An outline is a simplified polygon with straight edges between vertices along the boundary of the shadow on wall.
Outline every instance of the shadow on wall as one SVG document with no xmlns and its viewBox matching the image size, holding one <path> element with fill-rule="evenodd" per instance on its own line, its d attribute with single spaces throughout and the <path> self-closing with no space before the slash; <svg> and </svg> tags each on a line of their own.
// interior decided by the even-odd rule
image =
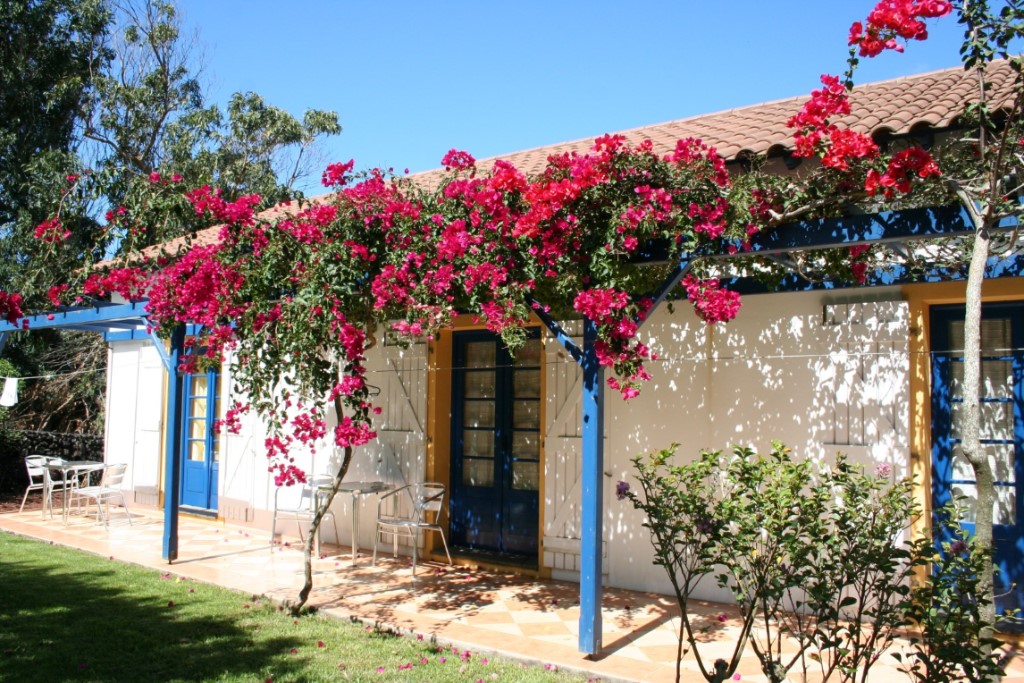
<svg viewBox="0 0 1024 683">
<path fill-rule="evenodd" d="M 749 445 L 764 453 L 772 440 L 782 441 L 799 456 L 830 464 L 838 451 L 870 470 L 887 463 L 897 477 L 909 474 L 908 308 L 895 289 L 882 294 L 891 300 L 856 300 L 818 292 L 748 297 L 735 321 L 715 327 L 704 326 L 690 311 L 658 312 L 644 329 L 660 359 L 648 365 L 653 377 L 637 399 L 624 403 L 610 394 L 606 416 L 606 533 L 615 550 L 609 552 L 614 585 L 657 590 L 664 581 L 662 568 L 650 567 L 651 552 L 642 516 L 615 496 L 615 485 L 620 479 L 634 483 L 631 458 L 679 443 L 681 461 L 693 460 L 702 449 L 730 450 L 734 445 Z"/>
</svg>

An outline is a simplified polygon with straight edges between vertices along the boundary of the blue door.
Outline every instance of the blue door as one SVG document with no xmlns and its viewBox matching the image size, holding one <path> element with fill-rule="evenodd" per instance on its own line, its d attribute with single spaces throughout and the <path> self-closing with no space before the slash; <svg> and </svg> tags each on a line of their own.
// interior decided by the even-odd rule
<svg viewBox="0 0 1024 683">
<path fill-rule="evenodd" d="M 476 550 L 535 557 L 538 549 L 540 459 L 541 342 L 535 333 L 513 359 L 496 335 L 485 332 L 467 332 L 454 335 L 453 378 L 451 497 L 451 536 L 455 545 Z"/>
<path fill-rule="evenodd" d="M 981 439 L 995 474 L 996 500 L 993 517 L 994 560 L 997 570 L 995 590 L 999 612 L 1024 607 L 1024 529 L 1021 483 L 1024 478 L 1021 468 L 1024 445 L 1024 356 L 1024 302 L 985 304 L 982 315 L 981 402 Z M 964 306 L 935 306 L 931 312 L 933 455 L 933 497 L 936 509 L 956 495 L 976 500 L 976 487 L 972 467 L 961 454 L 958 424 L 962 395 L 964 331 Z M 961 523 L 971 532 L 974 527 L 974 510 L 969 506 Z"/>
<path fill-rule="evenodd" d="M 182 444 L 182 469 L 180 502 L 182 506 L 212 511 L 217 509 L 218 501 L 217 497 L 219 456 L 219 439 L 213 424 L 219 414 L 219 374 L 215 369 L 205 373 L 186 375 L 184 383 L 184 410 Z"/>
</svg>

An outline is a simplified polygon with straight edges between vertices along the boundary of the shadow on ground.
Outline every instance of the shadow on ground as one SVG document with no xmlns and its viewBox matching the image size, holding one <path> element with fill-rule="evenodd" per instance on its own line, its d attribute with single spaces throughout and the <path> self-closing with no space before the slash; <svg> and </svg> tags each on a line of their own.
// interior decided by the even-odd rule
<svg viewBox="0 0 1024 683">
<path fill-rule="evenodd" d="M 5 535 L 0 536 L 0 655 L 3 661 L 2 679 L 14 681 L 42 680 L 53 681 L 200 681 L 235 675 L 255 675 L 270 668 L 284 679 L 298 664 L 281 655 L 299 644 L 295 638 L 275 638 L 256 643 L 236 612 L 242 608 L 241 603 L 212 610 L 199 604 L 206 599 L 202 585 L 150 577 L 133 585 L 120 564 L 99 558 L 85 562 L 69 560 L 64 548 L 54 547 L 45 560 L 33 560 L 19 552 L 19 541 Z M 225 616 L 210 616 L 211 611 Z"/>
</svg>

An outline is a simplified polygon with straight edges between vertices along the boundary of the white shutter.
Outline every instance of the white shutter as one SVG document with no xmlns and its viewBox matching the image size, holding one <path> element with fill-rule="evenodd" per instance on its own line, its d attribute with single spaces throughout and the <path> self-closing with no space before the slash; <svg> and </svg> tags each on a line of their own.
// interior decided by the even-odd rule
<svg viewBox="0 0 1024 683">
<path fill-rule="evenodd" d="M 381 455 L 383 474 L 395 485 L 423 480 L 425 472 L 425 443 L 427 384 L 427 346 L 425 342 L 415 342 L 404 348 L 389 342 L 385 336 L 382 352 L 373 355 L 373 364 L 368 375 L 368 382 L 380 388 L 381 394 L 372 401 L 383 410 L 374 420 L 374 427 L 383 451 Z"/>
<path fill-rule="evenodd" d="M 580 569 L 581 506 L 582 422 L 582 372 L 579 366 L 557 341 L 548 336 L 545 343 L 546 391 L 545 459 L 544 463 L 545 473 L 543 497 L 544 513 L 543 564 L 551 569 L 555 578 L 576 578 Z M 577 332 L 569 323 L 562 327 L 569 333 Z M 581 334 L 575 334 L 574 342 L 582 343 Z"/>
</svg>

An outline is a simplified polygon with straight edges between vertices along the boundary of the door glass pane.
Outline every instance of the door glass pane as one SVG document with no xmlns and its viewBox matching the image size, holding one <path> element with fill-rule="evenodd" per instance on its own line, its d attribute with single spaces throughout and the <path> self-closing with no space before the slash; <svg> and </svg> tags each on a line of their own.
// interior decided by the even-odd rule
<svg viewBox="0 0 1024 683">
<path fill-rule="evenodd" d="M 495 427 L 495 406 L 494 401 L 486 401 L 475 400 L 464 402 L 464 425 L 467 427 Z"/>
<path fill-rule="evenodd" d="M 464 430 L 463 435 L 463 455 L 470 457 L 494 457 L 494 435 L 492 431 L 486 430 Z"/>
<path fill-rule="evenodd" d="M 495 397 L 496 391 L 496 373 L 492 371 L 477 371 L 465 373 L 465 396 L 468 398 L 491 398 Z"/>
<path fill-rule="evenodd" d="M 539 366 L 541 354 L 541 343 L 539 339 L 531 339 L 526 342 L 524 346 L 517 351 L 514 360 L 514 366 Z"/>
<path fill-rule="evenodd" d="M 533 400 L 516 400 L 513 405 L 513 427 L 517 429 L 539 429 L 540 423 L 540 406 L 539 401 Z"/>
<path fill-rule="evenodd" d="M 999 354 L 1007 351 L 1012 348 L 1011 337 L 1011 321 L 1007 318 L 999 319 L 986 319 L 981 321 L 981 341 L 982 349 L 989 354 L 993 352 Z"/>
<path fill-rule="evenodd" d="M 1005 318 L 997 319 L 982 319 L 981 324 L 981 342 L 983 352 L 990 355 L 1008 350 L 1012 347 L 1010 320 Z M 963 351 L 965 343 L 964 323 L 961 319 L 950 322 L 950 351 Z"/>
<path fill-rule="evenodd" d="M 512 442 L 512 456 L 516 458 L 537 459 L 539 456 L 539 438 L 536 432 L 530 431 L 528 432 L 514 432 Z"/>
<path fill-rule="evenodd" d="M 467 459 L 463 459 L 463 484 L 471 486 L 493 486 L 494 480 L 494 461 L 490 459 Z"/>
<path fill-rule="evenodd" d="M 514 396 L 517 398 L 539 398 L 540 394 L 540 370 L 517 370 L 514 374 Z"/>
<path fill-rule="evenodd" d="M 539 490 L 539 464 L 535 462 L 514 462 L 512 472 L 513 477 L 512 486 L 513 489 L 534 491 Z"/>
<path fill-rule="evenodd" d="M 215 379 L 215 383 L 214 416 L 220 416 L 221 403 L 219 393 L 219 385 L 216 381 L 216 376 Z M 213 462 L 219 462 L 219 439 L 216 433 L 213 434 L 212 451 L 212 458 Z"/>
<path fill-rule="evenodd" d="M 465 347 L 465 359 L 466 367 L 471 368 L 495 368 L 496 360 L 497 344 L 492 341 L 478 341 L 476 342 L 468 342 Z"/>
<path fill-rule="evenodd" d="M 198 375 L 192 375 L 192 390 L 191 392 L 193 396 L 198 396 L 205 397 L 207 394 L 208 383 L 206 374 Z"/>
<path fill-rule="evenodd" d="M 205 397 L 193 397 L 191 401 L 190 412 L 191 416 L 206 417 L 207 401 Z"/>
<path fill-rule="evenodd" d="M 204 441 L 189 441 L 189 452 L 188 456 L 190 461 L 201 462 L 205 460 L 206 445 Z"/>
<path fill-rule="evenodd" d="M 1014 436 L 1014 425 L 1013 404 L 1009 402 L 989 402 L 979 404 L 981 421 L 980 438 L 987 440 L 1012 440 Z M 963 416 L 963 403 L 953 403 L 952 408 L 952 416 L 951 435 L 956 439 L 960 439 L 962 434 L 961 427 Z"/>
<path fill-rule="evenodd" d="M 1016 517 L 1015 486 L 995 486 L 996 495 L 993 507 L 993 523 L 1000 525 L 1014 525 Z M 951 487 L 954 498 L 962 496 L 967 500 L 960 501 L 964 506 L 962 521 L 974 524 L 976 517 L 977 486 L 973 484 L 955 484 Z"/>
<path fill-rule="evenodd" d="M 1006 360 L 982 361 L 980 371 L 980 397 L 989 399 L 993 398 L 1008 399 L 1012 397 L 1013 386 L 1012 361 Z M 951 395 L 956 398 L 962 397 L 963 391 L 963 382 L 964 364 L 960 362 L 953 362 L 952 367 Z"/>
<path fill-rule="evenodd" d="M 205 419 L 200 419 L 198 420 L 190 420 L 190 438 L 195 439 L 205 439 L 207 432 Z"/>
<path fill-rule="evenodd" d="M 995 481 L 1006 483 L 1015 483 L 1015 469 L 1014 444 L 989 444 L 981 446 L 987 453 L 990 466 L 993 472 Z M 975 477 L 973 468 L 963 455 L 959 443 L 954 447 L 952 465 L 952 479 L 957 480 L 973 481 Z"/>
</svg>

